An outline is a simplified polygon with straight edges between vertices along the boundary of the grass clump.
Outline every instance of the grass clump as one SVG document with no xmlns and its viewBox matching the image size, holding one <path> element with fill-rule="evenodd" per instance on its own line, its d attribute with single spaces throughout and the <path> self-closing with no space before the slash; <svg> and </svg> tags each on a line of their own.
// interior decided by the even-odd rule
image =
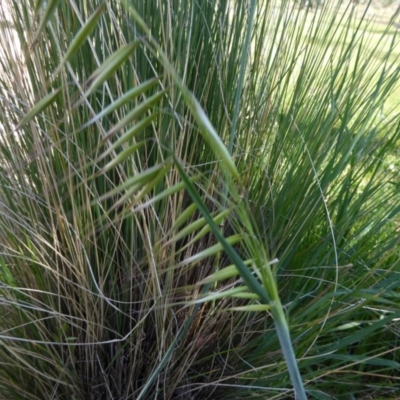
<svg viewBox="0 0 400 400">
<path fill-rule="evenodd" d="M 6 399 L 161 399 L 304 398 L 390 396 L 398 390 L 398 252 L 399 196 L 395 157 L 400 132 L 397 111 L 383 112 L 388 97 L 398 86 L 397 36 L 392 34 L 387 54 L 365 45 L 366 34 L 350 8 L 344 13 L 340 4 L 329 4 L 314 12 L 289 1 L 233 2 L 226 0 L 199 2 L 185 0 L 171 2 L 65 1 L 34 2 L 9 0 L 1 6 L 0 121 L 0 395 Z M 382 35 L 382 41 L 393 33 L 389 27 Z"/>
</svg>

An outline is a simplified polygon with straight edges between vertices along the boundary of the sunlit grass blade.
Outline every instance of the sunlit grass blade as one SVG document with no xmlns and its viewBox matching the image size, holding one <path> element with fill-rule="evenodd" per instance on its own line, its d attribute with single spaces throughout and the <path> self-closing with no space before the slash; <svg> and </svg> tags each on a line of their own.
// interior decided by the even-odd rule
<svg viewBox="0 0 400 400">
<path fill-rule="evenodd" d="M 133 212 L 137 212 L 156 203 L 173 195 L 185 189 L 185 184 L 182 182 L 177 183 L 177 184 L 170 186 L 156 195 L 152 197 L 152 198 L 133 209 Z M 191 177 L 192 181 L 196 182 L 196 180 L 200 179 L 200 175 L 196 175 L 198 176 Z"/>
<path fill-rule="evenodd" d="M 251 305 L 235 307 L 229 308 L 228 311 L 233 311 L 252 312 L 259 312 L 268 311 L 272 308 L 268 305 L 262 304 L 251 304 Z"/>
<path fill-rule="evenodd" d="M 197 220 L 186 226 L 178 232 L 176 232 L 171 240 L 175 241 L 179 240 L 188 236 L 196 231 L 201 230 L 188 244 L 189 246 L 193 242 L 197 241 L 207 233 L 209 232 L 209 228 L 204 218 L 198 218 Z M 224 210 L 213 218 L 214 222 L 217 224 L 225 218 L 229 214 L 229 210 Z M 184 222 L 185 215 L 183 215 L 182 219 L 179 219 L 174 227 L 175 229 L 179 225 Z M 184 210 L 190 213 L 190 210 Z"/>
<path fill-rule="evenodd" d="M 102 153 L 98 159 L 98 161 L 102 159 L 114 151 L 118 150 L 123 144 L 134 139 L 138 135 L 150 124 L 154 121 L 158 114 L 155 112 L 150 115 L 142 119 L 131 128 L 126 131 L 121 137 L 114 142 L 107 149 L 107 150 Z M 110 139 L 110 137 L 107 138 Z"/>
<path fill-rule="evenodd" d="M 194 115 L 206 141 L 210 147 L 215 153 L 220 160 L 222 164 L 229 172 L 234 178 L 238 178 L 239 176 L 237 169 L 232 157 L 230 155 L 228 150 L 218 135 L 209 119 L 195 97 L 191 94 L 191 98 L 188 99 L 189 104 L 192 104 L 191 108 Z"/>
<path fill-rule="evenodd" d="M 113 168 L 124 161 L 129 157 L 139 150 L 145 143 L 144 141 L 143 141 L 130 146 L 121 152 L 117 154 L 117 155 L 113 160 L 108 163 L 107 163 L 102 172 L 105 172 Z"/>
<path fill-rule="evenodd" d="M 108 140 L 112 137 L 118 132 L 122 130 L 130 123 L 136 119 L 141 117 L 161 100 L 165 93 L 166 92 L 162 91 L 155 94 L 143 101 L 129 113 L 120 121 L 108 132 L 104 138 L 104 140 Z M 137 134 L 140 133 L 141 125 L 134 127 L 124 135 L 125 140 L 132 137 Z M 146 124 L 150 122 L 150 119 L 142 123 Z"/>
<path fill-rule="evenodd" d="M 214 283 L 216 283 L 222 280 L 228 279 L 239 275 L 239 271 L 235 265 L 231 265 L 226 267 L 219 269 L 216 271 L 211 275 L 202 280 L 199 284 Z M 245 265 L 249 265 L 253 262 L 250 260 L 244 262 Z"/>
<path fill-rule="evenodd" d="M 98 113 L 91 119 L 81 127 L 81 130 L 85 128 L 111 113 L 120 107 L 131 101 L 139 96 L 144 94 L 148 90 L 154 86 L 158 81 L 155 77 L 146 81 L 139 85 L 132 88 L 132 89 L 125 93 L 108 106 L 106 107 Z"/>
<path fill-rule="evenodd" d="M 60 2 L 60 0 L 49 0 L 46 5 L 46 7 L 39 26 L 35 33 L 35 37 L 32 42 L 30 48 L 31 52 L 37 44 L 42 33 L 44 29 L 52 17 L 56 10 Z M 36 4 L 36 13 L 39 11 L 44 2 L 40 0 L 38 0 Z"/>
<path fill-rule="evenodd" d="M 207 293 L 202 297 L 198 298 L 198 299 L 185 302 L 188 305 L 205 303 L 206 302 L 210 302 L 221 299 L 232 297 L 247 299 L 257 300 L 260 298 L 253 293 L 248 292 L 247 286 L 240 286 L 233 288 L 219 291 L 217 292 L 211 292 Z"/>
<path fill-rule="evenodd" d="M 147 169 L 140 173 L 138 173 L 134 176 L 128 179 L 123 183 L 115 188 L 111 190 L 96 200 L 100 202 L 126 191 L 131 195 L 142 187 L 151 180 L 157 175 L 161 172 L 166 173 L 168 166 L 159 164 Z"/>
<path fill-rule="evenodd" d="M 35 104 L 23 118 L 19 123 L 15 130 L 18 130 L 34 118 L 39 114 L 46 108 L 53 103 L 59 94 L 62 88 L 58 88 L 60 89 L 55 90 L 47 95 Z"/>
<path fill-rule="evenodd" d="M 53 74 L 53 76 L 57 76 L 61 69 L 69 59 L 82 45 L 87 39 L 93 30 L 96 28 L 98 21 L 105 9 L 105 4 L 101 4 L 93 14 L 88 20 L 82 27 L 74 37 L 65 54 L 63 58 L 60 62 L 57 68 Z"/>
<path fill-rule="evenodd" d="M 118 69 L 128 58 L 132 56 L 139 43 L 140 42 L 136 41 L 126 45 L 120 48 L 108 57 L 100 66 L 89 78 L 86 84 L 88 88 L 85 93 L 85 97 L 87 97 L 92 93 Z"/>
<path fill-rule="evenodd" d="M 211 246 L 204 250 L 198 253 L 197 253 L 181 262 L 179 266 L 194 264 L 206 258 L 208 258 L 218 253 L 223 249 L 223 245 L 219 242 L 218 244 Z M 231 246 L 237 243 L 242 239 L 241 235 L 238 234 L 225 238 L 225 242 L 230 246 Z"/>
</svg>

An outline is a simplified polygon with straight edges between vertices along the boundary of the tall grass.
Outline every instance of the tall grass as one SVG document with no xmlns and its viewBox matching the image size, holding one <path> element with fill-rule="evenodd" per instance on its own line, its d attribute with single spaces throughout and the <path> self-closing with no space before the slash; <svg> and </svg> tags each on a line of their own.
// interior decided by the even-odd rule
<svg viewBox="0 0 400 400">
<path fill-rule="evenodd" d="M 398 35 L 389 29 L 381 36 L 391 44 L 389 53 L 376 59 L 365 45 L 369 35 L 352 10 L 333 3 L 314 11 L 288 1 L 233 2 L 227 0 L 205 1 L 55 1 L 41 2 L 8 0 L 1 7 L 0 126 L 0 398 L 8 399 L 172 399 L 293 398 L 303 398 L 301 375 L 308 398 L 394 396 L 399 387 L 398 302 L 399 289 L 398 254 L 399 197 L 397 172 L 388 160 L 395 156 L 400 132 L 397 113 L 384 110 L 385 100 L 397 86 L 399 71 L 394 53 Z"/>
</svg>

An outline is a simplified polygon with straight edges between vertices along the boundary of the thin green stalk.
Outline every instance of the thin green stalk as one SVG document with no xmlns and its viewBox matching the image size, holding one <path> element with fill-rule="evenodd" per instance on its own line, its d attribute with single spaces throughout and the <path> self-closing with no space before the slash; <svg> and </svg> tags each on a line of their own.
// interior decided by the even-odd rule
<svg viewBox="0 0 400 400">
<path fill-rule="evenodd" d="M 245 76 L 247 67 L 248 59 L 250 52 L 251 38 L 253 30 L 254 18 L 256 8 L 257 0 L 252 0 L 248 19 L 248 23 L 246 31 L 246 35 L 242 50 L 241 59 L 239 78 L 236 93 L 235 99 L 234 110 L 232 120 L 232 125 L 229 139 L 229 143 L 228 150 L 230 155 L 234 154 L 233 153 L 233 148 L 235 140 L 237 133 L 237 128 L 240 109 L 241 96 L 243 91 L 244 81 Z"/>
</svg>

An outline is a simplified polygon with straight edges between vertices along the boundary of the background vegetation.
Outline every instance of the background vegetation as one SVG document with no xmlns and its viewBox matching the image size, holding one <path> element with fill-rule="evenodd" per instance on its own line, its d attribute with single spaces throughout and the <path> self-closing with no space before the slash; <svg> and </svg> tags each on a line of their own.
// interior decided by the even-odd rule
<svg viewBox="0 0 400 400">
<path fill-rule="evenodd" d="M 0 104 L 0 397 L 4 399 L 294 399 L 294 391 L 283 353 L 288 353 L 278 333 L 285 323 L 277 311 L 281 302 L 307 396 L 315 399 L 397 397 L 399 392 L 399 212 L 398 147 L 400 131 L 396 94 L 399 79 L 398 34 L 393 25 L 373 25 L 359 8 L 332 1 L 316 10 L 288 1 L 161 1 L 9 0 L 1 4 Z M 248 275 L 226 266 L 246 264 Z"/>
</svg>

